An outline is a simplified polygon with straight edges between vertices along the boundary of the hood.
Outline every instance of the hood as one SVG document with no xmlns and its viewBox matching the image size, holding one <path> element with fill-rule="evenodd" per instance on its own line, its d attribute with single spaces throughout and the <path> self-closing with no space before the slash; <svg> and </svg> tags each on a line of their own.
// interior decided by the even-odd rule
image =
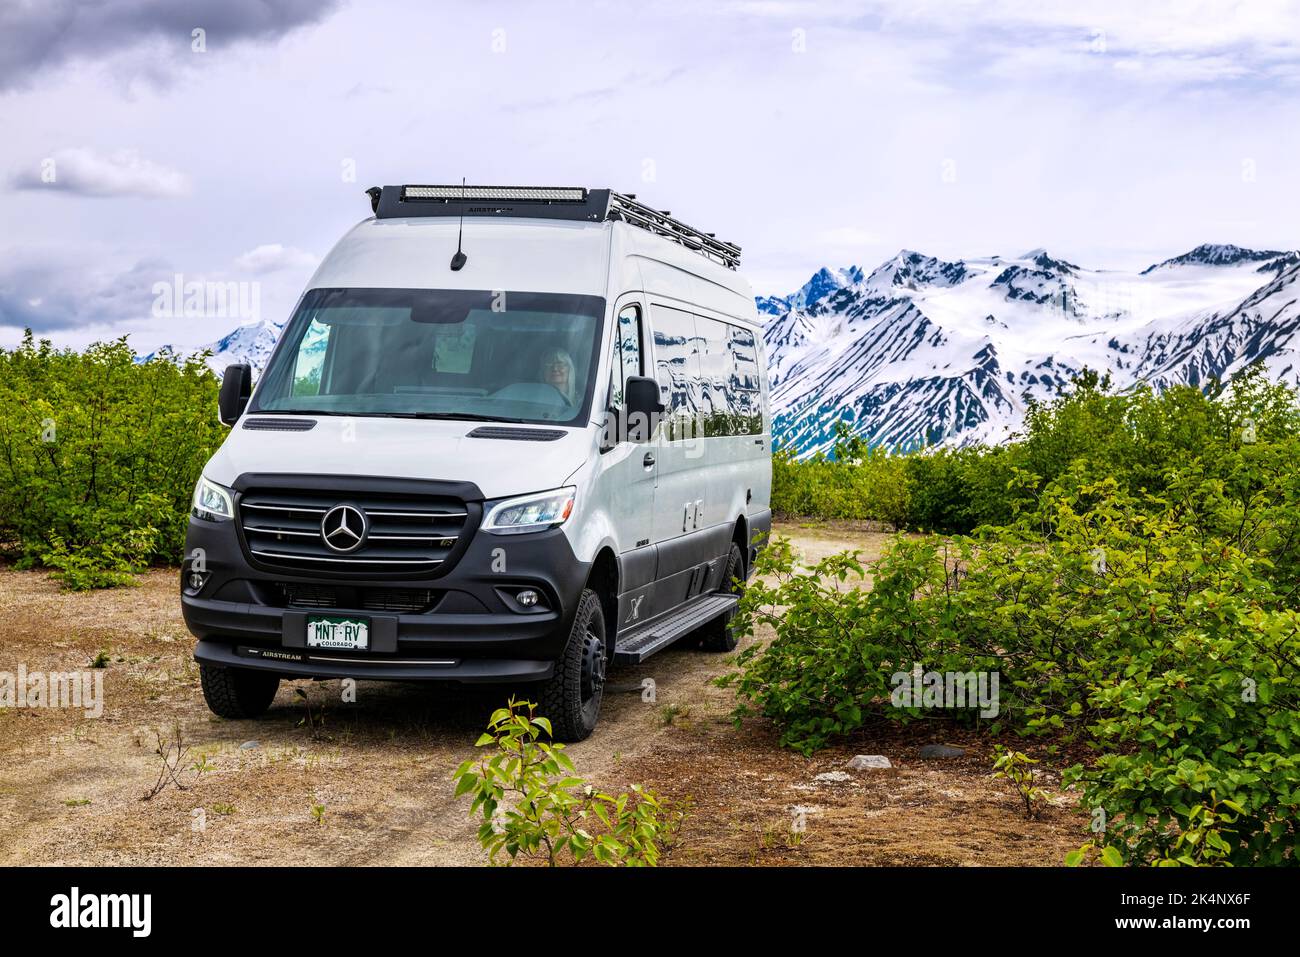
<svg viewBox="0 0 1300 957">
<path fill-rule="evenodd" d="M 227 487 L 245 473 L 291 473 L 385 477 L 473 482 L 488 500 L 545 490 L 563 485 L 591 454 L 594 438 L 588 429 L 523 425 L 517 428 L 562 431 L 563 437 L 549 441 L 469 437 L 469 433 L 484 427 L 512 428 L 511 424 L 374 417 L 292 416 L 317 423 L 308 431 L 275 431 L 244 428 L 249 419 L 277 418 L 272 414 L 243 417 L 204 469 L 204 476 Z"/>
</svg>

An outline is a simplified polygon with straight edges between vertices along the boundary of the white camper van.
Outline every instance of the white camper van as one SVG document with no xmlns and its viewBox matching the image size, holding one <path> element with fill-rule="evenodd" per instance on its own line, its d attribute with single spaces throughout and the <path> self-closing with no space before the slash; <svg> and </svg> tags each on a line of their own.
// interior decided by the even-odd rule
<svg viewBox="0 0 1300 957">
<path fill-rule="evenodd" d="M 509 683 L 541 704 L 560 740 L 582 740 L 596 727 L 608 663 L 635 663 L 682 638 L 717 652 L 735 647 L 729 623 L 741 586 L 770 527 L 770 423 L 760 327 L 750 287 L 737 273 L 739 249 L 613 190 L 386 185 L 369 191 L 374 214 L 345 235 L 316 271 L 254 390 L 248 365 L 230 366 L 223 379 L 219 415 L 233 430 L 206 466 L 195 492 L 180 586 L 208 707 L 226 718 L 250 718 L 268 709 L 282 677 Z"/>
</svg>

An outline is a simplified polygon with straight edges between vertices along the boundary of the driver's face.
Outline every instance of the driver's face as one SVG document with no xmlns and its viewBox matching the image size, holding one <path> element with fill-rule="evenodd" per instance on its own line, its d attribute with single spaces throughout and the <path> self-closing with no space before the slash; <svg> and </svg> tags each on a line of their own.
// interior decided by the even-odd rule
<svg viewBox="0 0 1300 957">
<path fill-rule="evenodd" d="M 551 384 L 558 386 L 567 386 L 569 377 L 568 364 L 561 359 L 557 358 L 546 364 L 546 381 Z"/>
</svg>

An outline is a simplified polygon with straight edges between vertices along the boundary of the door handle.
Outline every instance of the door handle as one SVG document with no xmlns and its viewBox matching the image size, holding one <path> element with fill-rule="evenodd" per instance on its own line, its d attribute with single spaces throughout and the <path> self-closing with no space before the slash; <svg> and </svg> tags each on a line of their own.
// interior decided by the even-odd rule
<svg viewBox="0 0 1300 957">
<path fill-rule="evenodd" d="M 653 467 L 656 461 L 655 456 L 650 452 L 646 452 L 643 458 L 643 465 L 647 470 Z"/>
</svg>

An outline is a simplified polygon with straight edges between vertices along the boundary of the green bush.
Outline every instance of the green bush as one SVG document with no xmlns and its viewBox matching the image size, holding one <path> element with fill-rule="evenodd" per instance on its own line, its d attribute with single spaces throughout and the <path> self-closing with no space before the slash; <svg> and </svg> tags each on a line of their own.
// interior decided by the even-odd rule
<svg viewBox="0 0 1300 957">
<path fill-rule="evenodd" d="M 42 562 L 53 570 L 65 589 L 72 591 L 81 591 L 104 588 L 132 586 L 137 583 L 136 575 L 142 570 L 133 557 L 143 550 L 133 546 L 128 539 L 118 543 L 103 542 L 76 552 L 70 551 L 61 539 L 56 538 L 52 545 L 42 556 Z M 152 537 L 154 529 L 139 530 Z"/>
<path fill-rule="evenodd" d="M 1183 433 L 1207 442 L 1187 465 L 1158 472 L 1161 495 L 1129 491 L 1140 464 L 1096 483 L 1086 480 L 1094 463 L 1080 459 L 1007 526 L 983 526 L 975 536 L 898 538 L 871 570 L 872 589 L 848 587 L 867 572 L 853 555 L 831 556 L 810 569 L 801 569 L 788 545 L 778 541 L 761 556 L 758 570 L 770 580 L 753 583 L 740 604 L 741 625 L 771 624 L 775 638 L 746 648 L 727 682 L 738 690 L 737 717 L 760 714 L 778 725 L 782 743 L 808 753 L 877 719 L 914 720 L 921 712 L 890 701 L 894 677 L 919 662 L 928 672 L 998 672 L 1000 701 L 996 716 L 982 717 L 971 707 L 949 715 L 987 729 L 1077 741 L 1099 750 L 1098 760 L 1070 771 L 1088 809 L 1100 809 L 1107 828 L 1096 844 L 1106 859 L 1142 863 L 1295 863 L 1300 799 L 1300 621 L 1296 600 L 1300 441 L 1278 429 L 1243 442 L 1232 428 L 1232 405 L 1201 418 L 1205 405 L 1192 402 L 1198 420 Z"/>
<path fill-rule="evenodd" d="M 1126 493 L 1159 495 L 1168 491 L 1170 475 L 1177 473 L 1185 485 L 1189 478 L 1223 480 L 1231 491 L 1249 495 L 1256 475 L 1230 454 L 1251 447 L 1276 451 L 1272 442 L 1300 431 L 1300 413 L 1287 387 L 1268 382 L 1263 369 L 1253 369 L 1232 381 L 1232 389 L 1177 387 L 1158 394 L 1144 388 L 1113 395 L 1108 382 L 1087 370 L 1076 379 L 1072 391 L 1051 402 L 1030 404 L 1018 439 L 1004 446 L 929 449 L 900 453 L 869 447 L 843 422 L 837 424 L 833 451 L 799 460 L 790 448 L 778 448 L 773 457 L 773 510 L 780 516 L 876 520 L 904 529 L 965 534 L 985 525 L 1005 526 L 1023 509 L 1032 508 L 1048 488 L 1072 482 L 1077 487 L 1113 478 Z"/>
<path fill-rule="evenodd" d="M 927 531 L 967 533 L 982 525 L 1008 523 L 1025 500 L 1022 487 L 1030 480 L 1016 465 L 1017 456 L 1014 448 L 974 448 L 940 449 L 925 453 L 912 454 L 904 457 L 911 497 L 899 526 Z"/>
<path fill-rule="evenodd" d="M 34 342 L 29 332 L 16 350 L 0 350 L 0 546 L 27 565 L 40 564 L 59 569 L 69 587 L 97 587 L 117 583 L 148 563 L 180 561 L 191 493 L 203 465 L 224 436 L 215 412 L 218 381 L 198 355 L 180 363 L 167 357 L 140 363 L 124 340 L 93 345 L 83 352 L 53 349 L 48 341 Z"/>
<path fill-rule="evenodd" d="M 1300 618 L 1295 611 L 1268 612 L 1227 592 L 1192 595 L 1188 610 L 1202 622 L 1153 647 L 1095 685 L 1090 700 L 1100 717 L 1088 730 L 1099 746 L 1112 749 L 1091 766 L 1074 767 L 1066 778 L 1083 786 L 1082 805 L 1104 812 L 1105 836 L 1099 843 L 1116 848 L 1127 862 L 1138 864 L 1201 864 L 1269 865 L 1296 864 L 1295 850 L 1300 844 L 1300 758 L 1294 751 L 1300 739 Z"/>
<path fill-rule="evenodd" d="M 773 512 L 782 517 L 808 516 L 829 519 L 860 519 L 899 524 L 907 520 L 908 477 L 904 459 L 881 452 L 866 452 L 862 459 L 848 464 L 819 455 L 807 460 L 797 460 L 790 449 L 779 447 L 773 452 Z"/>
<path fill-rule="evenodd" d="M 577 776 L 562 744 L 548 742 L 552 730 L 548 719 L 536 715 L 533 702 L 510 700 L 505 708 L 496 710 L 476 746 L 496 749 L 491 758 L 463 762 L 454 774 L 456 796 L 472 795 L 470 813 L 481 817 L 478 839 L 494 864 L 503 854 L 506 865 L 520 857 L 544 859 L 550 867 L 565 862 L 578 863 L 589 857 L 610 866 L 656 866 L 663 846 L 671 842 L 685 812 L 639 786 L 617 796 L 599 793 Z"/>
<path fill-rule="evenodd" d="M 1027 819 L 1032 819 L 1037 817 L 1047 796 L 1046 792 L 1036 784 L 1036 760 L 1030 758 L 1022 752 L 1006 749 L 999 744 L 995 749 L 995 759 L 993 763 L 993 779 L 1003 779 L 1009 781 L 1022 801 Z"/>
</svg>

